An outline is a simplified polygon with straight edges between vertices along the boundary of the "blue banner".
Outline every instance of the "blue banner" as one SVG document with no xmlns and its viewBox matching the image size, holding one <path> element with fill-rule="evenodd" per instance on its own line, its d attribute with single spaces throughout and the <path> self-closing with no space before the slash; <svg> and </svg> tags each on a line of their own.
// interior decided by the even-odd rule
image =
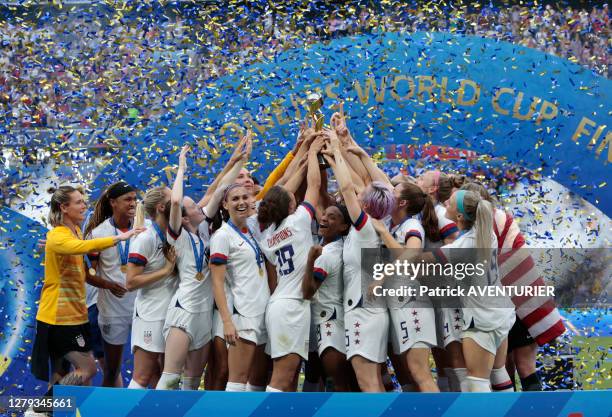
<svg viewBox="0 0 612 417">
<path fill-rule="evenodd" d="M 611 391 L 527 393 L 442 393 L 438 394 L 396 393 L 377 394 L 345 393 L 249 393 L 190 391 L 166 391 L 58 386 L 54 391 L 55 398 L 70 398 L 72 407 L 71 411 L 55 412 L 55 416 L 86 417 L 101 416 L 194 417 L 198 416 L 217 417 L 302 416 L 332 417 L 345 416 L 392 417 L 396 416 L 435 417 L 449 416 L 490 417 L 609 417 L 610 411 Z"/>
<path fill-rule="evenodd" d="M 309 91 L 321 91 L 325 101 L 324 109 L 328 121 L 340 100 L 345 101 L 345 111 L 350 117 L 349 126 L 356 140 L 364 146 L 371 147 L 394 144 L 422 144 L 447 145 L 499 157 L 549 176 L 597 206 L 608 215 L 612 213 L 612 202 L 607 196 L 608 162 L 612 161 L 612 138 L 610 110 L 612 82 L 564 59 L 513 44 L 489 39 L 445 33 L 382 33 L 343 38 L 301 49 L 288 50 L 269 62 L 250 66 L 209 82 L 196 97 L 191 97 L 164 116 L 162 121 L 126 138 L 124 152 L 96 181 L 96 192 L 111 180 L 125 179 L 144 190 L 154 183 L 169 183 L 180 145 L 187 142 L 197 145 L 197 168 L 190 181 L 192 192 L 200 193 L 202 185 L 210 183 L 230 154 L 228 144 L 235 143 L 241 127 L 250 127 L 257 135 L 253 158 L 257 176 L 262 180 L 293 145 L 298 129 L 298 119 L 305 117 L 304 98 Z"/>
<path fill-rule="evenodd" d="M 0 395 L 18 394 L 41 395 L 47 391 L 46 383 L 37 380 L 31 375 L 29 362 L 35 330 L 35 318 L 38 308 L 38 302 L 44 277 L 44 269 L 42 264 L 44 257 L 44 250 L 38 247 L 37 242 L 46 235 L 46 229 L 37 222 L 6 208 L 0 208 L 0 310 L 2 317 L 0 324 Z"/>
</svg>

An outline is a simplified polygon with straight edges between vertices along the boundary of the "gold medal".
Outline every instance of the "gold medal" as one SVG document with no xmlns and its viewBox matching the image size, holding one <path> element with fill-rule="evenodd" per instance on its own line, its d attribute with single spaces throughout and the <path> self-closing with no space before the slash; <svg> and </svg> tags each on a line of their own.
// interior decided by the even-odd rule
<svg viewBox="0 0 612 417">
<path fill-rule="evenodd" d="M 96 275 L 96 271 L 92 266 L 88 271 L 90 275 L 94 276 Z"/>
<path fill-rule="evenodd" d="M 263 268 L 261 267 L 259 267 L 259 273 L 260 277 L 263 277 L 264 273 L 263 272 Z"/>
<path fill-rule="evenodd" d="M 122 273 L 126 273 L 127 271 L 127 264 L 122 264 L 120 268 Z"/>
<path fill-rule="evenodd" d="M 201 281 L 204 279 L 204 274 L 200 271 L 198 271 L 195 276 L 196 280 Z"/>
</svg>

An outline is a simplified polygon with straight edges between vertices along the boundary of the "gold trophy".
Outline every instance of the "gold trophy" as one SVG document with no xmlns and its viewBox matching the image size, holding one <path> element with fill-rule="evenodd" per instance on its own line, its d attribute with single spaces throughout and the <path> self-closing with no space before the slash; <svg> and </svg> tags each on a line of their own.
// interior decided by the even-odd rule
<svg viewBox="0 0 612 417">
<path fill-rule="evenodd" d="M 324 115 L 321 110 L 323 103 L 323 98 L 319 93 L 314 92 L 307 95 L 306 99 L 308 103 L 309 112 L 308 113 L 309 117 L 313 120 L 315 127 L 315 131 L 318 132 L 322 130 L 324 122 Z M 318 158 L 320 168 L 326 169 L 330 167 L 323 155 L 319 153 Z"/>
</svg>

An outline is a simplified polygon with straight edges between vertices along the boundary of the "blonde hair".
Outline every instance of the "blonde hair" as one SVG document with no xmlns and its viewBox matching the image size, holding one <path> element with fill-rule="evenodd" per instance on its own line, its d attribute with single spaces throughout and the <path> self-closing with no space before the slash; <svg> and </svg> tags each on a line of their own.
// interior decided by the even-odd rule
<svg viewBox="0 0 612 417">
<path fill-rule="evenodd" d="M 50 209 L 48 217 L 48 221 L 54 228 L 63 224 L 63 214 L 61 208 L 62 204 L 69 204 L 71 200 L 71 194 L 76 191 L 77 191 L 84 195 L 84 191 L 81 186 L 76 187 L 66 185 L 56 188 L 50 188 L 48 191 L 52 194 L 50 204 Z"/>
<path fill-rule="evenodd" d="M 492 206 L 490 202 L 481 198 L 480 194 L 473 191 L 465 190 L 463 201 L 463 207 L 465 212 L 464 219 L 466 225 L 468 229 L 475 227 L 476 241 L 476 247 L 478 250 L 480 259 L 486 259 L 490 257 L 490 249 L 495 248 L 492 238 L 493 224 L 493 219 Z"/>
<path fill-rule="evenodd" d="M 157 206 L 165 201 L 165 191 L 167 187 L 163 186 L 159 186 L 150 189 L 146 191 L 143 202 L 146 214 L 150 219 L 155 220 L 157 213 Z"/>
</svg>

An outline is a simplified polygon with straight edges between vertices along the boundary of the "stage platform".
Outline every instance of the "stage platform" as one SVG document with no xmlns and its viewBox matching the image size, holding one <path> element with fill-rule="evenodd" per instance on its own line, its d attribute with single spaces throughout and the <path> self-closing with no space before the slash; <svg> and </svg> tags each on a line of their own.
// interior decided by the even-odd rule
<svg viewBox="0 0 612 417">
<path fill-rule="evenodd" d="M 377 394 L 351 393 L 239 393 L 196 391 L 166 391 L 57 386 L 55 390 L 56 397 L 74 397 L 75 409 L 71 411 L 55 412 L 56 416 L 66 417 L 70 416 L 85 417 L 101 416 L 194 417 L 198 416 L 215 417 L 253 417 L 260 416 L 331 417 L 376 416 L 395 417 L 455 417 L 609 417 L 611 412 L 612 391 L 583 391 L 563 392 L 462 394 L 458 393 L 426 394 L 395 393 Z"/>
</svg>

